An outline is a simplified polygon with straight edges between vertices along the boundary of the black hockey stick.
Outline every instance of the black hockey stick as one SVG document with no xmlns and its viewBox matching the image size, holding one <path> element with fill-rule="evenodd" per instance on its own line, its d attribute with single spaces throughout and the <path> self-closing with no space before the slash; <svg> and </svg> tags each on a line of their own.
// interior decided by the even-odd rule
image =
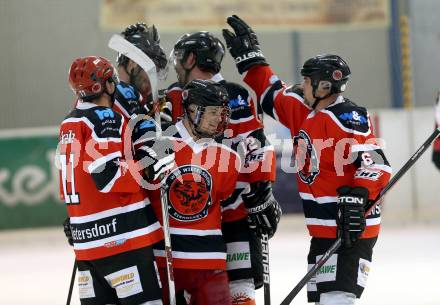
<svg viewBox="0 0 440 305">
<path fill-rule="evenodd" d="M 415 163 L 440 134 L 440 127 L 436 129 L 422 145 L 393 177 L 380 193 L 376 199 L 368 203 L 365 209 L 367 216 L 370 212 L 382 198 L 394 185 Z M 288 305 L 306 284 L 325 263 L 338 249 L 341 246 L 342 240 L 339 236 L 335 242 L 322 256 L 316 263 L 299 282 L 291 291 L 281 303 L 280 305 Z"/>
<path fill-rule="evenodd" d="M 72 274 L 70 284 L 69 290 L 67 298 L 66 305 L 70 305 L 72 293 L 73 291 L 74 282 L 77 268 L 77 262 L 75 258 Z"/>
<path fill-rule="evenodd" d="M 270 288 L 270 280 L 269 259 L 269 238 L 268 234 L 262 234 L 260 241 L 261 241 L 263 260 L 263 276 L 264 298 L 264 305 L 270 305 L 271 303 Z"/>
</svg>

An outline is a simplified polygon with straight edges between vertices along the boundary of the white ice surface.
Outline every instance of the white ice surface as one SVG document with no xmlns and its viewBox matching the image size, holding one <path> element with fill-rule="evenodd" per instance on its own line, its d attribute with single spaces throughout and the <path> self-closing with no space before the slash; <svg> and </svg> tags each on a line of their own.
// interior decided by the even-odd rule
<svg viewBox="0 0 440 305">
<path fill-rule="evenodd" d="M 440 225 L 402 225 L 390 224 L 384 226 L 373 257 L 373 262 L 367 287 L 362 298 L 357 304 L 370 305 L 440 305 Z M 0 231 L 0 305 L 54 305 L 65 304 L 72 270 L 74 257 L 71 248 L 66 244 L 61 227 L 57 229 L 48 229 L 9 231 Z M 306 257 L 309 239 L 301 217 L 290 217 L 284 217 L 276 235 L 270 242 L 271 292 L 273 305 L 278 305 L 281 301 L 306 272 Z M 307 304 L 304 289 L 291 304 Z M 80 304 L 75 286 L 71 304 Z M 257 294 L 257 304 L 264 304 L 261 288 Z"/>
</svg>

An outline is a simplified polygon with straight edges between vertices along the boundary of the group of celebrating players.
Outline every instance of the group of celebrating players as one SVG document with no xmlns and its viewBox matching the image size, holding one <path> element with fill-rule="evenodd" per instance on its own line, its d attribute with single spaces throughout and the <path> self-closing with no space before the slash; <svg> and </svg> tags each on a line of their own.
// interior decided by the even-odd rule
<svg viewBox="0 0 440 305">
<path fill-rule="evenodd" d="M 165 78 L 169 64 L 174 66 L 178 82 L 169 86 L 159 101 L 153 99 L 153 87 L 146 71 L 126 54 L 118 54 L 116 69 L 107 59 L 97 56 L 80 57 L 71 64 L 68 81 L 77 98 L 74 107 L 61 124 L 59 137 L 60 193 L 67 206 L 68 216 L 64 224 L 64 230 L 75 252 L 79 275 L 78 284 L 81 304 L 195 304 L 200 305 L 255 304 L 255 290 L 263 286 L 264 271 L 262 242 L 275 234 L 282 212 L 272 192 L 272 184 L 276 182 L 274 149 L 265 136 L 259 109 L 288 128 L 293 139 L 298 188 L 302 199 L 306 224 L 312 238 L 308 258 L 309 267 L 315 264 L 337 237 L 342 237 L 343 245 L 307 284 L 308 301 L 323 305 L 352 304 L 361 296 L 369 273 L 373 249 L 380 229 L 380 205 L 365 216 L 365 204 L 376 197 L 390 179 L 391 168 L 375 138 L 367 110 L 342 96 L 350 76 L 350 68 L 340 56 L 330 54 L 318 55 L 307 60 L 300 71 L 304 79 L 301 84 L 287 86 L 274 74 L 262 52 L 255 31 L 237 16 L 226 19 L 232 30 L 223 29 L 223 37 L 239 72 L 256 97 L 256 108 L 250 92 L 241 85 L 224 80 L 220 73 L 225 47 L 221 40 L 205 31 L 184 35 L 176 42 L 169 58 L 164 54 L 156 27 L 140 23 L 128 26 L 120 35 L 154 61 L 158 78 Z M 171 258 L 164 242 L 164 225 L 171 240 Z M 167 266 L 171 260 L 173 281 L 168 278 Z M 169 293 L 170 282 L 175 287 L 176 301 Z M 168 219 L 163 219 L 162 207 L 167 209 Z"/>
</svg>

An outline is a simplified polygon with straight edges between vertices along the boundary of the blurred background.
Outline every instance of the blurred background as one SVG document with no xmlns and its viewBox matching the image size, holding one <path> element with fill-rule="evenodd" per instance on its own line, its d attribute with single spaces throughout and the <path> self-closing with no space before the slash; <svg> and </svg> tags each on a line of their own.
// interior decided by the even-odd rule
<svg viewBox="0 0 440 305">
<path fill-rule="evenodd" d="M 66 214 L 64 205 L 58 200 L 57 173 L 53 160 L 57 143 L 57 127 L 72 107 L 74 97 L 67 84 L 67 72 L 72 60 L 80 56 L 99 55 L 115 61 L 117 55 L 106 46 L 112 34 L 121 32 L 127 25 L 140 21 L 156 25 L 160 33 L 162 45 L 168 54 L 181 34 L 202 30 L 209 30 L 222 39 L 220 30 L 226 26 L 225 17 L 235 13 L 245 20 L 256 30 L 264 54 L 278 76 L 287 83 L 301 82 L 299 71 L 305 59 L 321 53 L 337 53 L 347 61 L 353 73 L 345 95 L 358 104 L 370 109 L 377 136 L 383 139 L 382 144 L 395 173 L 434 130 L 434 105 L 439 87 L 440 48 L 440 0 L 280 0 L 274 1 L 252 0 L 188 0 L 184 1 L 168 0 L 0 0 L 0 216 L 0 252 L 13 254 L 30 239 L 29 234 L 37 227 L 57 227 L 58 233 Z M 440 203 L 436 191 L 439 186 L 440 174 L 432 162 L 431 147 L 388 195 L 385 202 L 384 223 L 403 227 L 426 225 L 429 232 L 439 232 Z M 282 165 L 289 164 L 289 159 L 283 160 L 278 145 L 278 181 L 275 186 L 276 193 L 286 212 L 296 213 L 301 212 L 294 176 L 281 170 Z M 228 53 L 221 71 L 226 80 L 242 82 Z M 289 138 L 289 133 L 273 121 L 266 120 L 266 132 L 270 137 Z M 171 66 L 167 81 L 160 85 L 166 87 L 177 79 Z M 59 233 L 38 235 L 43 239 Z M 7 248 L 13 238 L 16 248 Z M 2 295 L 6 291 L 0 287 L 0 304 Z M 301 216 L 290 218 L 302 222 Z M 22 243 L 20 232 L 26 232 Z"/>
</svg>

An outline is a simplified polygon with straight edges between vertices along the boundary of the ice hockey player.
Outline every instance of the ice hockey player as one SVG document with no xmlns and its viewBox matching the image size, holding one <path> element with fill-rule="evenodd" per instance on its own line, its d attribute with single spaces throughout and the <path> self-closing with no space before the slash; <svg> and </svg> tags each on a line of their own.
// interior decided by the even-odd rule
<svg viewBox="0 0 440 305">
<path fill-rule="evenodd" d="M 233 304 L 255 304 L 255 287 L 262 287 L 263 273 L 261 246 L 258 238 L 263 234 L 268 234 L 270 238 L 275 232 L 281 213 L 280 207 L 272 194 L 272 183 L 275 179 L 275 156 L 273 147 L 266 138 L 262 124 L 257 117 L 252 98 L 247 89 L 238 84 L 226 81 L 220 73 L 221 65 L 225 50 L 221 41 L 210 33 L 202 31 L 183 35 L 175 44 L 171 54 L 171 61 L 176 71 L 178 82 L 170 86 L 167 93 L 172 103 L 172 114 L 174 122 L 184 114 L 182 99 L 182 87 L 195 78 L 215 81 L 227 89 L 230 100 L 231 116 L 228 128 L 235 142 L 241 142 L 247 149 L 247 155 L 245 159 L 245 165 L 248 169 L 246 174 L 240 174 L 234 193 L 223 205 L 223 232 L 228 248 L 228 270 Z M 246 208 L 250 211 L 257 210 L 259 206 L 266 206 L 266 210 L 261 208 L 259 213 L 250 213 L 251 226 L 256 230 L 249 231 Z M 247 259 L 237 261 L 236 257 L 247 257 Z M 259 221 L 265 217 L 268 221 Z M 243 255 L 250 251 L 251 255 Z"/>
<path fill-rule="evenodd" d="M 435 165 L 439 170 L 440 168 L 440 139 L 438 138 L 434 141 L 433 150 L 433 154 L 432 159 Z M 440 125 L 440 90 L 437 95 L 437 99 L 435 109 L 435 125 L 437 129 Z"/>
<path fill-rule="evenodd" d="M 114 109 L 123 115 L 127 118 L 140 114 L 148 114 L 152 109 L 152 88 L 147 73 L 135 62 L 122 54 L 118 54 L 117 61 L 117 70 L 120 80 L 117 89 L 114 106 Z M 127 27 L 121 34 L 124 38 L 147 55 L 154 63 L 156 67 L 158 78 L 162 80 L 166 78 L 168 70 L 168 60 L 160 44 L 160 37 L 155 25 L 148 26 L 144 23 L 136 23 Z M 166 121 L 171 121 L 170 111 L 168 105 L 162 105 L 161 118 Z"/>
<path fill-rule="evenodd" d="M 122 135 L 126 125 L 126 120 L 112 109 L 115 92 L 115 87 L 118 82 L 113 66 L 103 57 L 90 56 L 76 59 L 71 65 L 69 73 L 69 83 L 73 91 L 81 101 L 77 105 L 63 121 L 60 127 L 58 160 L 60 171 L 60 188 L 61 198 L 65 201 L 70 219 L 70 229 L 79 272 L 78 281 L 81 304 L 162 304 L 160 286 L 151 245 L 162 238 L 162 230 L 148 199 L 128 169 L 130 165 L 124 159 L 124 145 L 132 145 Z"/>
<path fill-rule="evenodd" d="M 134 131 L 134 141 L 137 158 L 151 160 L 151 164 L 145 172 L 148 180 L 154 182 L 164 172 L 154 167 L 171 154 L 157 148 L 159 142 L 169 141 L 168 147 L 173 149 L 175 157 L 175 168 L 159 181 L 167 186 L 166 199 L 168 203 L 175 284 L 176 291 L 184 290 L 190 299 L 188 304 L 207 305 L 223 305 L 232 304 L 226 269 L 226 246 L 221 229 L 222 216 L 221 211 L 221 202 L 229 197 L 234 190 L 237 177 L 241 167 L 241 159 L 230 141 L 225 140 L 223 134 L 230 116 L 228 92 L 220 85 L 208 80 L 193 80 L 184 88 L 183 95 L 184 114 L 183 119 L 164 131 L 162 138 L 156 138 L 155 122 L 143 123 L 137 126 Z M 167 279 L 163 245 L 155 245 L 155 252 L 163 285 L 164 304 L 169 304 Z M 160 197 L 160 191 L 149 191 L 149 196 L 158 218 L 162 220 Z"/>
<path fill-rule="evenodd" d="M 375 208 L 366 218 L 364 207 L 368 200 L 374 199 L 390 179 L 391 169 L 382 151 L 375 138 L 367 110 L 357 105 L 342 95 L 350 75 L 350 70 L 346 62 L 338 56 L 328 54 L 316 56 L 305 61 L 301 71 L 304 80 L 300 86 L 285 86 L 271 70 L 261 50 L 255 32 L 243 21 L 235 15 L 226 20 L 233 30 L 222 30 L 225 41 L 240 73 L 245 73 L 244 81 L 254 90 L 262 107 L 263 111 L 290 129 L 294 144 L 298 186 L 303 205 L 307 227 L 312 238 L 308 258 L 309 266 L 313 265 L 334 242 L 338 234 L 343 240 L 343 245 L 318 272 L 308 284 L 308 301 L 326 305 L 354 304 L 356 299 L 360 297 L 365 287 L 371 264 L 373 247 L 376 242 L 380 225 L 380 207 Z"/>
</svg>

